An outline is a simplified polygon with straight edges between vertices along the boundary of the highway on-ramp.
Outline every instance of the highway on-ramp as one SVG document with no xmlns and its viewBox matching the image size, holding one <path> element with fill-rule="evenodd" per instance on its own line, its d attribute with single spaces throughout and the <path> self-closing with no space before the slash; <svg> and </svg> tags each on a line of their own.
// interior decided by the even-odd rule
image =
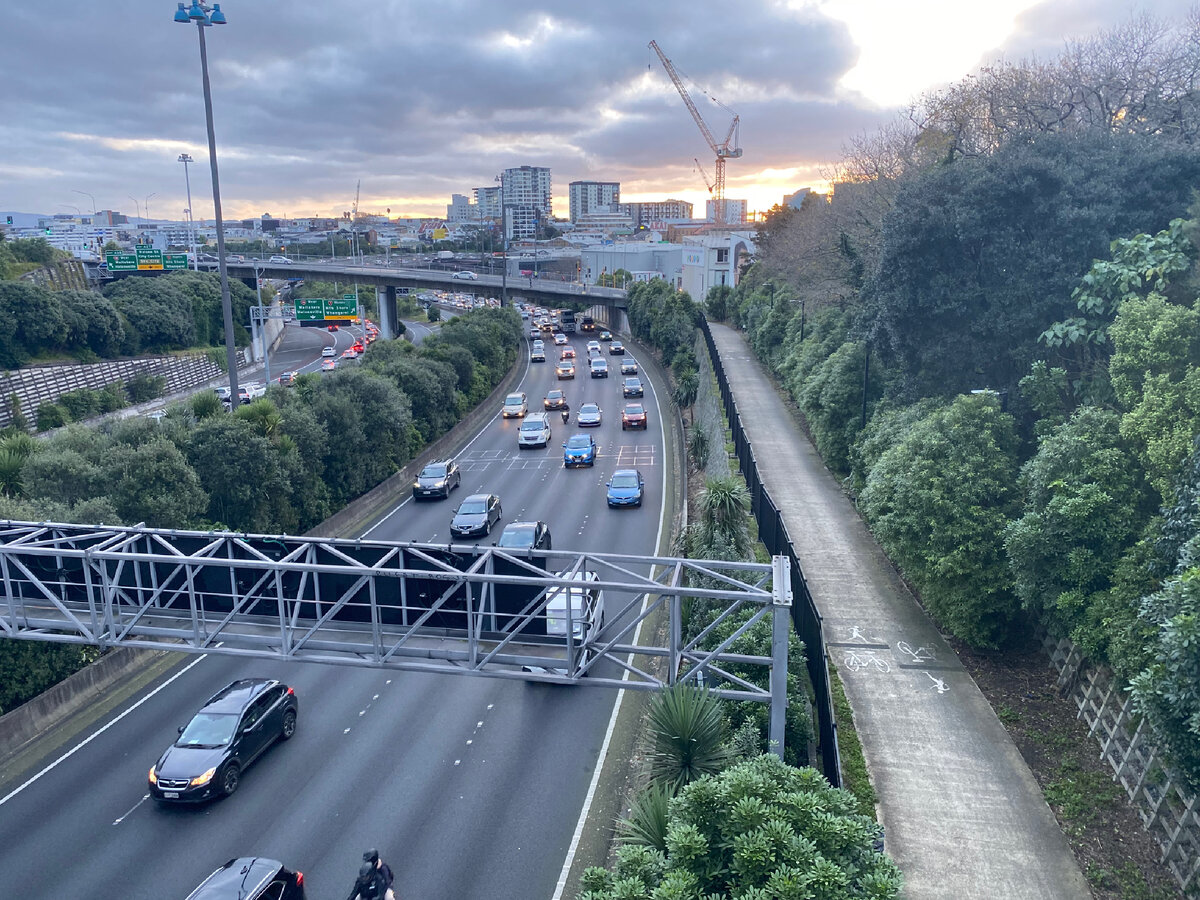
<svg viewBox="0 0 1200 900">
<path fill-rule="evenodd" d="M 82 894 L 104 898 L 182 898 L 217 865 L 232 857 L 264 854 L 304 871 L 310 900 L 347 896 L 364 849 L 376 846 L 397 873 L 397 894 L 407 900 L 541 900 L 552 896 L 602 745 L 617 693 L 609 689 L 531 684 L 505 680 L 250 660 L 215 655 L 189 657 L 70 739 L 0 773 L 0 898 L 50 898 Z M 621 377 L 555 382 L 552 344 L 547 364 L 528 364 L 520 386 L 536 409 L 549 388 L 564 386 L 573 410 L 593 399 L 604 409 L 604 423 L 594 432 L 601 449 L 595 469 L 562 469 L 560 443 L 577 428 L 553 418 L 553 439 L 546 450 L 518 450 L 515 420 L 492 419 L 458 454 L 464 482 L 449 501 L 402 503 L 371 528 L 370 538 L 448 542 L 452 508 L 473 491 L 492 491 L 501 497 L 505 522 L 537 518 L 550 523 L 555 548 L 651 554 L 659 537 L 665 461 L 658 407 L 647 378 L 648 431 L 621 431 Z M 146 771 L 205 698 L 236 677 L 273 676 L 294 685 L 300 704 L 299 728 L 291 741 L 274 745 L 247 773 L 232 797 L 195 808 L 161 806 L 146 798 Z M 647 479 L 645 508 L 611 511 L 605 504 L 605 482 L 616 467 L 638 467 Z M 584 337 L 571 338 L 584 361 Z"/>
</svg>

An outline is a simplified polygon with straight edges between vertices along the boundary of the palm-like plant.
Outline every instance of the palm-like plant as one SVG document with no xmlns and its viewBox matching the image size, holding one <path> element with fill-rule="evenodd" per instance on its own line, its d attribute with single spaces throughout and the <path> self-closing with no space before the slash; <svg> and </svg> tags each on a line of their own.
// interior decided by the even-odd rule
<svg viewBox="0 0 1200 900">
<path fill-rule="evenodd" d="M 727 728 L 718 697 L 704 690 L 688 685 L 677 684 L 656 695 L 650 704 L 649 714 L 654 746 L 650 754 L 650 773 L 653 781 L 666 787 L 673 793 L 692 781 L 721 771 L 732 759 L 726 743 Z"/>
<path fill-rule="evenodd" d="M 697 398 L 700 384 L 699 377 L 696 372 L 690 371 L 678 380 L 674 393 L 674 399 L 678 406 L 689 409 L 689 421 L 692 422 L 692 415 L 690 411 Z"/>
<path fill-rule="evenodd" d="M 710 535 L 724 535 L 741 554 L 749 550 L 749 535 L 745 517 L 750 505 L 749 493 L 743 483 L 735 476 L 708 479 L 700 497 L 700 523 L 705 532 Z"/>
<path fill-rule="evenodd" d="M 191 397 L 189 402 L 193 416 L 199 421 L 217 415 L 223 411 L 223 404 L 214 391 L 201 391 Z"/>
<path fill-rule="evenodd" d="M 11 497 L 16 497 L 22 492 L 23 486 L 21 475 L 23 467 L 27 457 L 12 449 L 5 447 L 0 449 L 0 494 Z"/>
<path fill-rule="evenodd" d="M 705 467 L 709 458 L 710 444 L 707 432 L 703 428 L 699 429 L 693 429 L 688 441 L 688 454 L 693 464 L 699 470 Z"/>
<path fill-rule="evenodd" d="M 240 407 L 235 415 L 247 421 L 265 438 L 274 439 L 278 434 L 282 421 L 282 417 L 278 410 L 271 401 L 265 398 L 260 398 L 247 405 Z"/>
<path fill-rule="evenodd" d="M 639 794 L 635 800 L 629 816 L 617 822 L 618 830 L 625 843 L 646 846 L 667 854 L 666 838 L 669 821 L 669 804 L 674 794 L 670 786 L 664 783 L 652 784 Z"/>
</svg>

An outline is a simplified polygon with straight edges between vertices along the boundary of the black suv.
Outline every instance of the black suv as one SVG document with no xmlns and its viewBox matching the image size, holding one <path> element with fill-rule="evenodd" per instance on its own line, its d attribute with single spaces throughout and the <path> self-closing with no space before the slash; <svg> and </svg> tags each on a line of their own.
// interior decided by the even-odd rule
<svg viewBox="0 0 1200 900">
<path fill-rule="evenodd" d="M 149 791 L 154 800 L 177 802 L 197 802 L 231 794 L 237 789 L 243 770 L 276 741 L 290 739 L 295 731 L 299 704 L 292 688 L 277 681 L 266 679 L 243 679 L 232 683 L 211 697 L 186 726 L 180 727 L 178 739 L 162 755 L 149 772 Z"/>
<path fill-rule="evenodd" d="M 426 497 L 439 497 L 448 498 L 451 490 L 461 484 L 461 473 L 454 460 L 440 460 L 428 463 L 417 476 L 413 482 L 412 493 L 414 500 Z"/>
<path fill-rule="evenodd" d="M 277 861 L 260 857 L 245 857 L 231 860 L 215 871 L 188 896 L 187 900 L 305 900 L 304 878 L 301 872 L 292 872 Z"/>
</svg>

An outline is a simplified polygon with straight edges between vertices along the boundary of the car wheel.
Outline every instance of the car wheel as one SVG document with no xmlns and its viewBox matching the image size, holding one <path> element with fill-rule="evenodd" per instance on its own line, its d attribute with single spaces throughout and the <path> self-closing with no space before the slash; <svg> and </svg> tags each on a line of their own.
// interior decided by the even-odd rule
<svg viewBox="0 0 1200 900">
<path fill-rule="evenodd" d="M 221 787 L 222 793 L 226 796 L 232 795 L 237 789 L 240 783 L 240 770 L 235 764 L 230 763 L 223 769 L 221 777 Z"/>
<path fill-rule="evenodd" d="M 294 736 L 297 720 L 296 712 L 290 710 L 285 713 L 282 724 L 281 733 L 282 740 L 289 740 Z"/>
</svg>

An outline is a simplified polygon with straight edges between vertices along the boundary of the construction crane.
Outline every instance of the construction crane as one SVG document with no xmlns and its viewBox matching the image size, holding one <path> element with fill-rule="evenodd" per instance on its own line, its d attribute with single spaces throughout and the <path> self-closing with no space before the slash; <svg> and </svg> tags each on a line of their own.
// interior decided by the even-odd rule
<svg viewBox="0 0 1200 900">
<path fill-rule="evenodd" d="M 740 117 L 715 99 L 709 98 L 733 117 L 723 141 L 718 143 L 711 130 L 701 115 L 672 63 L 653 39 L 648 45 L 656 54 L 683 100 L 715 157 L 715 179 L 709 189 L 713 197 L 714 218 L 717 223 L 725 224 L 725 204 L 724 197 L 725 175 L 725 160 L 731 158 L 740 158 L 743 152 L 739 145 L 740 139 Z"/>
<path fill-rule="evenodd" d="M 356 182 L 356 193 L 351 213 L 351 233 L 354 246 L 353 251 L 357 257 L 359 255 L 358 246 L 358 234 L 357 230 L 358 214 L 358 210 L 361 188 L 361 178 Z"/>
<path fill-rule="evenodd" d="M 711 196 L 714 188 L 714 184 L 709 179 L 706 172 L 703 167 L 698 158 L 694 158 L 695 169 L 700 173 L 705 184 Z"/>
</svg>

